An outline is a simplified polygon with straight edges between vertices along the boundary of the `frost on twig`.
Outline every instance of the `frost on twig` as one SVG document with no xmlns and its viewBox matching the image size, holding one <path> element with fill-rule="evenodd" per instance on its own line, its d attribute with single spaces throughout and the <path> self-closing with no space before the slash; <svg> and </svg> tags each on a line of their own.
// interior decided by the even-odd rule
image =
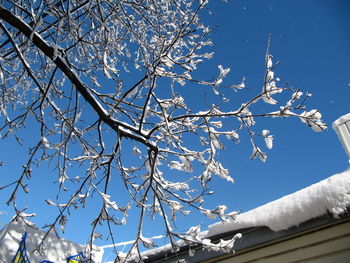
<svg viewBox="0 0 350 263">
<path fill-rule="evenodd" d="M 213 56 L 210 34 L 213 29 L 201 21 L 201 13 L 207 10 L 207 1 L 110 1 L 19 1 L 5 1 L 0 8 L 0 88 L 0 132 L 3 139 L 12 136 L 21 144 L 29 145 L 28 160 L 23 164 L 21 174 L 0 187 L 11 191 L 7 203 L 16 205 L 23 192 L 27 193 L 36 167 L 48 162 L 56 176 L 52 180 L 58 189 L 44 197 L 48 205 L 57 210 L 57 215 L 48 225 L 48 231 L 62 233 L 70 222 L 70 215 L 76 210 L 91 209 L 95 214 L 91 221 L 91 232 L 88 243 L 91 248 L 97 238 L 106 238 L 115 242 L 118 235 L 115 226 L 127 224 L 129 213 L 140 216 L 135 233 L 135 241 L 126 257 L 139 256 L 142 246 L 149 248 L 154 244 L 142 234 L 146 216 L 162 221 L 170 241 L 182 239 L 219 249 L 232 248 L 233 242 L 210 245 L 205 239 L 199 241 L 194 229 L 183 236 L 175 231 L 177 217 L 198 212 L 211 219 L 232 220 L 226 213 L 226 206 L 220 204 L 214 209 L 208 209 L 205 204 L 206 196 L 211 195 L 210 182 L 219 178 L 233 183 L 227 163 L 221 162 L 220 153 L 228 143 L 241 143 L 241 133 L 248 133 L 252 147 L 252 159 L 268 160 L 266 150 L 272 149 L 274 143 L 273 130 L 256 128 L 263 118 L 298 118 L 317 132 L 326 128 L 319 111 L 306 109 L 306 102 L 310 95 L 282 84 L 275 71 L 278 64 L 270 52 L 270 39 L 265 57 L 265 70 L 262 74 L 262 87 L 250 87 L 256 94 L 242 101 L 227 99 L 246 87 L 245 77 L 240 83 L 229 85 L 225 83 L 231 69 L 226 65 L 214 66 L 208 78 L 198 79 L 195 73 L 199 65 Z M 20 138 L 27 126 L 37 128 L 28 135 Z M 198 102 L 187 95 L 194 92 Z M 207 103 L 199 103 L 201 97 L 205 97 Z M 116 250 L 117 262 L 121 254 Z M 265 104 L 264 110 L 257 106 Z M 215 96 L 206 96 L 212 92 Z"/>
</svg>

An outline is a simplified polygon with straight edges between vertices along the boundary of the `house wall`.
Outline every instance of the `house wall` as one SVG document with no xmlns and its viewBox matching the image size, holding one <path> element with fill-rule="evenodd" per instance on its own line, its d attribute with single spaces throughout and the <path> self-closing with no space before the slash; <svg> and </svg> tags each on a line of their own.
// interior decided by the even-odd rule
<svg viewBox="0 0 350 263">
<path fill-rule="evenodd" d="M 239 251 L 234 255 L 227 258 L 227 256 L 214 258 L 203 262 L 237 263 L 253 263 L 257 262 L 262 263 L 300 262 L 311 263 L 330 263 L 334 262 L 338 263 L 345 262 L 350 262 L 350 219 L 328 227 L 314 230 L 282 241 L 281 240 Z"/>
</svg>

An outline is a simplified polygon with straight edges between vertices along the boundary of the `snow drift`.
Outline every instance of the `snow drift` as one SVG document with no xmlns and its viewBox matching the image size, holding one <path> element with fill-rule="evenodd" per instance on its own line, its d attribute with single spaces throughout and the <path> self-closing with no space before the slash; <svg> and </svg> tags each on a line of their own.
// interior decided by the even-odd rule
<svg viewBox="0 0 350 263">
<path fill-rule="evenodd" d="M 46 232 L 37 229 L 29 220 L 25 220 L 18 218 L 17 220 L 13 220 L 4 228 L 0 232 L 0 263 L 6 263 L 11 262 L 19 246 L 23 233 L 27 232 L 26 245 L 27 254 L 31 263 L 38 263 L 45 259 L 57 263 L 66 263 L 66 258 L 68 257 L 85 251 L 85 246 L 77 244 L 73 242 L 57 238 L 54 234 L 49 234 L 43 245 L 42 255 L 36 252 L 33 252 L 41 241 Z M 96 263 L 102 262 L 103 249 L 98 249 L 92 254 Z"/>
</svg>

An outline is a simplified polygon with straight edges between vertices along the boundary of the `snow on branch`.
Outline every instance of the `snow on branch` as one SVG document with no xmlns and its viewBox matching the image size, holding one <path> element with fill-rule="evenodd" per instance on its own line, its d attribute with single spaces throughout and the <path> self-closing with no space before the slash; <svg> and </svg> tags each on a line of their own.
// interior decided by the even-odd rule
<svg viewBox="0 0 350 263">
<path fill-rule="evenodd" d="M 21 144 L 29 142 L 28 160 L 23 166 L 23 173 L 3 185 L 0 189 L 11 189 L 8 204 L 17 205 L 16 195 L 21 191 L 29 193 L 30 180 L 37 166 L 47 161 L 56 172 L 57 192 L 44 198 L 46 203 L 57 210 L 57 217 L 47 225 L 49 232 L 63 232 L 70 219 L 72 209 L 92 209 L 95 213 L 88 242 L 91 248 L 97 238 L 109 237 L 116 244 L 114 226 L 128 224 L 128 214 L 138 212 L 139 218 L 135 240 L 126 257 L 141 257 L 142 246 L 147 248 L 156 245 L 142 234 L 147 215 L 162 222 L 174 250 L 178 241 L 197 242 L 214 249 L 232 249 L 233 241 L 214 244 L 199 239 L 195 229 L 184 234 L 175 231 L 178 214 L 187 215 L 198 212 L 209 218 L 219 217 L 222 221 L 234 219 L 226 213 L 226 206 L 222 204 L 213 209 L 205 208 L 205 197 L 212 194 L 209 183 L 217 177 L 233 183 L 228 167 L 220 158 L 220 153 L 228 143 L 241 143 L 241 133 L 248 133 L 250 138 L 246 143 L 252 146 L 252 159 L 268 160 L 266 150 L 272 149 L 274 142 L 273 131 L 267 128 L 257 131 L 257 124 L 267 117 L 298 118 L 317 132 L 326 128 L 317 109 L 309 110 L 305 106 L 310 94 L 284 86 L 275 71 L 278 64 L 270 52 L 270 38 L 265 56 L 265 68 L 262 72 L 262 88 L 254 88 L 255 94 L 245 100 L 232 102 L 228 98 L 246 87 L 245 78 L 239 83 L 227 86 L 226 81 L 231 69 L 225 65 L 214 66 L 213 79 L 197 79 L 194 73 L 200 64 L 212 58 L 214 49 L 210 36 L 213 29 L 201 20 L 201 13 L 208 8 L 207 1 L 180 0 L 176 1 L 42 1 L 18 1 L 4 1 L 0 9 L 0 89 L 0 132 L 3 139 L 12 136 Z M 29 139 L 20 132 L 34 122 L 38 132 Z M 193 101 L 182 90 L 196 88 L 198 101 Z M 100 207 L 89 207 L 91 198 L 99 201 Z M 206 103 L 199 103 L 208 92 L 215 95 L 206 97 Z M 116 249 L 116 258 L 121 260 L 121 254 Z M 265 111 L 261 111 L 261 103 L 266 104 Z"/>
</svg>

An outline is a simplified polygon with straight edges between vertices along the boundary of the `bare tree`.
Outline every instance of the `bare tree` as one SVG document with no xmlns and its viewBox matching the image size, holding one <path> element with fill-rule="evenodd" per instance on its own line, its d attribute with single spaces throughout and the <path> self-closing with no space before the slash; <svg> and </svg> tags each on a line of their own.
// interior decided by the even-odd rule
<svg viewBox="0 0 350 263">
<path fill-rule="evenodd" d="M 135 241 L 129 253 L 122 258 L 117 252 L 116 261 L 131 257 L 140 257 L 140 244 L 152 248 L 153 242 L 142 234 L 143 218 L 149 214 L 163 218 L 166 232 L 175 251 L 180 241 L 187 243 L 196 243 L 221 249 L 231 249 L 234 240 L 213 244 L 200 238 L 199 228 L 192 228 L 186 233 L 178 233 L 173 226 L 177 213 L 188 214 L 192 210 L 198 210 L 210 218 L 218 216 L 223 220 L 234 220 L 234 216 L 227 215 L 225 205 L 218 205 L 213 211 L 204 207 L 203 196 L 211 193 L 207 184 L 213 177 L 218 176 L 230 182 L 234 181 L 218 159 L 218 151 L 223 150 L 224 139 L 238 144 L 240 131 L 248 132 L 253 151 L 251 158 L 259 157 L 262 161 L 266 161 L 266 154 L 259 145 L 259 138 L 265 140 L 266 148 L 272 148 L 273 137 L 268 130 L 256 131 L 254 124 L 261 117 L 297 117 L 317 131 L 326 129 L 317 110 L 307 111 L 304 105 L 308 95 L 281 84 L 273 72 L 274 66 L 268 46 L 265 59 L 266 70 L 263 78 L 263 87 L 251 99 L 235 105 L 225 98 L 224 92 L 237 92 L 245 87 L 244 80 L 236 85 L 224 85 L 223 80 L 231 70 L 219 65 L 217 76 L 212 79 L 196 79 L 194 73 L 200 63 L 212 57 L 210 34 L 213 29 L 201 22 L 200 15 L 206 7 L 207 1 L 177 0 L 35 0 L 0 0 L 0 75 L 1 91 L 0 100 L 1 120 L 0 131 L 3 138 L 14 136 L 21 143 L 17 132 L 25 128 L 27 123 L 37 123 L 40 139 L 31 146 L 27 162 L 23 166 L 23 173 L 16 179 L 0 188 L 12 188 L 7 204 L 16 206 L 16 192 L 27 190 L 33 167 L 47 160 L 57 172 L 58 188 L 56 201 L 46 200 L 48 204 L 57 207 L 59 213 L 47 230 L 59 232 L 57 225 L 63 228 L 69 218 L 67 213 L 71 207 L 78 209 L 84 207 L 89 197 L 100 198 L 102 204 L 92 224 L 90 246 L 99 235 L 96 229 L 99 224 L 105 225 L 109 231 L 110 237 L 115 242 L 115 225 L 125 224 L 129 209 L 139 210 L 139 223 Z M 209 107 L 186 102 L 185 97 L 179 91 L 183 85 L 188 89 L 199 86 L 202 90 L 213 93 L 213 103 Z M 111 196 L 111 189 L 124 188 L 129 196 L 129 203 L 121 204 L 117 196 Z M 270 104 L 269 111 L 261 112 L 261 107 L 253 107 L 260 103 Z M 284 102 L 277 102 L 276 96 L 284 97 Z M 173 169 L 181 171 L 181 176 L 175 175 Z M 81 173 L 71 172 L 81 166 Z"/>
</svg>

